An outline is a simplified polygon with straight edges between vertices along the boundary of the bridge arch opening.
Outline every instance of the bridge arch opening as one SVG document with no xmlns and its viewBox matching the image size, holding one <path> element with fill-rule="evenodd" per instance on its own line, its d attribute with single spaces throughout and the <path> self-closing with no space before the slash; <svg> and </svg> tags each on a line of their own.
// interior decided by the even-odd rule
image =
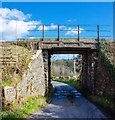
<svg viewBox="0 0 115 120">
<path fill-rule="evenodd" d="M 76 79 L 76 81 L 79 77 L 82 69 L 82 55 L 80 54 L 55 54 L 51 55 L 50 63 L 51 61 L 50 68 L 50 78 L 51 80 L 55 80 L 56 78 L 58 79 L 60 78 L 65 79 L 69 79 L 67 80 L 72 79 Z"/>
<path fill-rule="evenodd" d="M 67 76 L 65 76 L 63 75 L 67 73 L 63 70 L 64 68 L 64 67 L 63 63 L 61 67 L 60 68 L 58 64 L 57 66 L 58 66 L 57 70 L 54 71 L 58 72 L 55 74 L 59 74 L 57 76 L 53 76 L 52 73 L 53 72 L 55 72 L 51 70 L 52 68 L 52 60 L 54 55 L 58 56 L 58 59 L 60 59 L 60 56 L 59 58 L 58 54 L 62 55 L 62 54 L 66 55 L 67 54 L 71 55 L 75 54 L 73 55 L 78 55 L 82 56 L 81 63 L 82 66 L 81 69 L 79 76 L 80 77 L 79 80 L 82 87 L 84 87 L 93 93 L 95 93 L 95 87 L 97 71 L 98 63 L 98 51 L 93 51 L 89 49 L 81 50 L 83 49 L 77 50 L 78 49 L 70 50 L 72 49 L 68 50 L 70 49 L 66 50 L 68 49 L 61 50 L 57 51 L 59 50 L 50 50 L 44 49 L 46 50 L 43 50 L 44 63 L 45 69 L 45 80 L 47 84 L 46 83 L 47 93 L 50 89 L 51 83 L 51 79 L 54 77 L 58 77 L 58 76 L 63 78 L 64 77 L 69 77 L 70 75 L 70 71 L 69 70 L 69 75 Z M 74 67 L 74 63 L 72 61 L 72 63 Z M 59 60 L 57 61 L 59 62 Z M 55 67 L 56 70 L 56 66 Z M 73 75 L 72 76 L 73 78 Z"/>
</svg>

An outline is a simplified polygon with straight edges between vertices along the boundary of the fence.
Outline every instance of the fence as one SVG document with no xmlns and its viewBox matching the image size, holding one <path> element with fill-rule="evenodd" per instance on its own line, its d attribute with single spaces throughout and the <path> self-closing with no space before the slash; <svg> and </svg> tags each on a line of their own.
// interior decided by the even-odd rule
<svg viewBox="0 0 115 120">
<path fill-rule="evenodd" d="M 111 26 L 109 25 L 79 25 L 81 24 L 75 25 L 70 25 L 64 24 L 60 25 L 54 24 L 50 24 L 52 25 L 30 25 L 27 27 L 32 26 L 34 26 L 34 29 L 29 29 L 28 32 L 29 34 L 25 37 L 29 38 L 40 39 L 43 41 L 48 38 L 54 38 L 58 40 L 59 41 L 61 40 L 59 39 L 66 38 L 73 38 L 78 40 L 79 42 L 81 38 L 82 39 L 88 38 L 91 39 L 91 38 L 99 40 L 100 39 L 110 38 L 108 39 L 112 38 L 111 37 L 110 33 L 111 31 L 109 27 Z"/>
</svg>

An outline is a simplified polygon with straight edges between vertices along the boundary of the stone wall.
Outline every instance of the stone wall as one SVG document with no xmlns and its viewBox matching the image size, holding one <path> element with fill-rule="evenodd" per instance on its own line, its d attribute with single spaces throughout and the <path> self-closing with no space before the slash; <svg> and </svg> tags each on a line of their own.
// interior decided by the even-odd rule
<svg viewBox="0 0 115 120">
<path fill-rule="evenodd" d="M 4 95 L 5 101 L 6 103 L 10 103 L 16 100 L 17 100 L 21 101 L 30 96 L 45 95 L 46 88 L 45 83 L 44 68 L 44 64 L 43 59 L 42 50 L 37 50 L 36 55 L 35 53 L 32 57 L 32 59 L 28 67 L 28 68 L 27 72 L 23 75 L 23 79 L 21 81 L 16 87 L 10 86 L 5 86 L 4 89 Z"/>
<path fill-rule="evenodd" d="M 93 94 L 101 95 L 103 94 L 107 95 L 111 97 L 114 97 L 115 95 L 115 83 L 112 78 L 112 77 L 106 68 L 106 66 L 101 59 L 101 57 L 100 57 L 98 52 L 91 53 L 87 53 L 87 52 L 83 54 L 82 61 L 82 66 L 81 81 L 82 87 L 88 90 Z"/>
<path fill-rule="evenodd" d="M 43 50 L 43 55 L 44 69 L 45 82 L 46 90 L 46 94 L 47 96 L 51 87 L 51 83 L 50 74 L 51 70 L 50 72 L 50 64 L 51 66 L 50 58 L 51 56 L 48 50 Z"/>
</svg>

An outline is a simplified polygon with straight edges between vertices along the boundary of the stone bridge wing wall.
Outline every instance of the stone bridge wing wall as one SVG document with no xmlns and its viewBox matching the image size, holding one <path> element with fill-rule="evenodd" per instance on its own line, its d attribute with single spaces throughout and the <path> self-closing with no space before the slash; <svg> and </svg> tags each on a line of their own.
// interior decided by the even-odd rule
<svg viewBox="0 0 115 120">
<path fill-rule="evenodd" d="M 16 100 L 17 100 L 21 101 L 30 96 L 45 95 L 46 86 L 45 85 L 44 68 L 43 58 L 42 51 L 43 50 L 39 50 L 35 53 L 37 54 L 34 54 L 26 72 L 23 76 L 23 78 L 21 82 L 19 83 L 18 84 L 15 88 L 11 86 L 8 86 L 4 87 L 4 95 L 5 101 L 6 103 L 10 103 Z"/>
</svg>

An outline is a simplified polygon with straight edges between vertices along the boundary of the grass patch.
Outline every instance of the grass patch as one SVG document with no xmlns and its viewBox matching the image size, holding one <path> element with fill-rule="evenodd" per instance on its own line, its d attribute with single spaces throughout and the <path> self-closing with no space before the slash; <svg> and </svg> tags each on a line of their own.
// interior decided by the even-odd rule
<svg viewBox="0 0 115 120">
<path fill-rule="evenodd" d="M 9 119 L 7 120 L 12 120 L 12 119 L 14 120 L 18 118 L 25 118 L 27 117 L 35 111 L 38 110 L 47 104 L 46 102 L 46 98 L 42 96 L 38 95 L 40 96 L 31 96 L 29 97 L 21 103 L 20 104 L 16 103 L 18 102 L 16 101 L 9 106 L 8 106 L 7 105 L 6 110 L 7 108 L 8 107 L 9 110 L 5 111 L 1 111 L 0 116 L 1 119 L 2 117 L 2 120 Z"/>
<path fill-rule="evenodd" d="M 81 89 L 81 86 L 79 81 L 77 80 L 72 79 L 68 80 L 69 79 L 61 79 L 63 78 L 56 79 L 56 78 L 52 80 L 56 81 L 61 82 L 72 85 L 73 86 L 77 88 L 77 89 Z"/>
</svg>

